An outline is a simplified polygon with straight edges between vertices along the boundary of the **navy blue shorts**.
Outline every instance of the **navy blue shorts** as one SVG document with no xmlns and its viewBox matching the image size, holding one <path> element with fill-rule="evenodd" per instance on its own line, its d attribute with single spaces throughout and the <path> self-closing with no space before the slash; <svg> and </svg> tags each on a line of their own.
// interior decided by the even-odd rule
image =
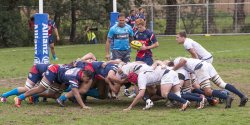
<svg viewBox="0 0 250 125">
<path fill-rule="evenodd" d="M 150 66 L 154 63 L 153 62 L 152 56 L 145 56 L 142 58 L 136 57 L 136 61 L 140 61 L 144 62 L 148 65 Z"/>
</svg>

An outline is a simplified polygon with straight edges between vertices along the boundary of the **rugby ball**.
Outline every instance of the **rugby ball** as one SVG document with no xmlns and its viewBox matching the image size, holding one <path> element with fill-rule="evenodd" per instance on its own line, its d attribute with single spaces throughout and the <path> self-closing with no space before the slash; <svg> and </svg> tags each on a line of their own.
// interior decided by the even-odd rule
<svg viewBox="0 0 250 125">
<path fill-rule="evenodd" d="M 133 40 L 133 42 L 132 40 L 130 44 L 131 48 L 138 50 L 140 50 L 140 49 L 143 45 L 140 41 L 136 40 Z"/>
</svg>

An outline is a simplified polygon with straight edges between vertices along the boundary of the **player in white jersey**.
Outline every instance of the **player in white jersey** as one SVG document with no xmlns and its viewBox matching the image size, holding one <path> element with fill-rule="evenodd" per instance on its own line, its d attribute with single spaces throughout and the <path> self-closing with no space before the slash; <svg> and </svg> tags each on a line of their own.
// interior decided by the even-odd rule
<svg viewBox="0 0 250 125">
<path fill-rule="evenodd" d="M 177 33 L 176 38 L 177 43 L 179 44 L 183 44 L 184 48 L 191 54 L 192 58 L 203 60 L 209 63 L 212 63 L 213 61 L 213 57 L 211 53 L 209 52 L 203 47 L 198 43 L 195 41 L 189 38 L 188 39 L 185 31 L 180 31 L 182 32 Z"/>
<path fill-rule="evenodd" d="M 212 90 L 211 87 L 210 80 L 218 86 L 218 87 L 229 90 L 231 92 L 237 95 L 241 98 L 240 104 L 239 105 L 240 107 L 245 106 L 248 100 L 248 98 L 244 95 L 232 85 L 224 82 L 218 74 L 214 67 L 213 68 L 212 64 L 206 62 L 198 59 L 188 58 L 183 57 L 179 57 L 174 60 L 174 66 L 173 70 L 176 70 L 182 67 L 183 67 L 188 71 L 195 74 L 196 78 L 196 81 L 200 84 L 201 88 L 205 93 L 206 96 L 212 96 L 217 97 L 222 99 L 226 99 L 226 107 L 224 108 L 231 108 L 231 104 L 233 100 L 233 98 L 223 93 L 222 93 L 218 90 Z"/>
<path fill-rule="evenodd" d="M 180 110 L 183 111 L 186 109 L 190 102 L 182 98 L 171 92 L 169 91 L 173 90 L 180 91 L 179 81 L 178 76 L 176 72 L 172 70 L 159 68 L 154 69 L 156 70 L 149 70 L 142 72 L 137 75 L 138 74 L 134 73 L 133 72 L 128 75 L 128 80 L 133 83 L 138 83 L 138 86 L 139 92 L 131 104 L 128 108 L 124 109 L 124 111 L 128 111 L 132 109 L 139 101 L 141 99 L 142 99 L 146 91 L 146 87 L 149 86 L 153 85 L 160 81 L 161 89 L 161 96 L 165 98 L 174 100 L 179 102 L 182 103 L 182 106 Z"/>
</svg>

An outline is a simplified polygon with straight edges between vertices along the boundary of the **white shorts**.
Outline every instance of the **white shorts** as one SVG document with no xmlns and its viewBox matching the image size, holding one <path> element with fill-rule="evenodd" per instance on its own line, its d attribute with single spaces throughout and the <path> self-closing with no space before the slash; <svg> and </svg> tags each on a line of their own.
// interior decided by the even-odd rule
<svg viewBox="0 0 250 125">
<path fill-rule="evenodd" d="M 206 80 L 210 79 L 209 70 L 208 65 L 207 64 L 209 63 L 203 63 L 205 62 L 202 63 L 203 65 L 201 68 L 194 71 L 195 73 L 196 79 L 195 79 L 199 84 Z"/>
<path fill-rule="evenodd" d="M 211 63 L 207 63 L 208 67 L 208 71 L 211 78 L 217 75 L 218 73 L 217 72 Z"/>
<path fill-rule="evenodd" d="M 170 71 L 162 76 L 161 81 L 161 85 L 166 84 L 172 84 L 174 86 L 178 84 L 180 84 L 180 82 L 178 76 L 178 75 L 175 71 L 171 70 Z"/>
<path fill-rule="evenodd" d="M 36 84 L 32 83 L 26 81 L 25 86 L 29 89 L 33 88 L 35 85 Z"/>
</svg>

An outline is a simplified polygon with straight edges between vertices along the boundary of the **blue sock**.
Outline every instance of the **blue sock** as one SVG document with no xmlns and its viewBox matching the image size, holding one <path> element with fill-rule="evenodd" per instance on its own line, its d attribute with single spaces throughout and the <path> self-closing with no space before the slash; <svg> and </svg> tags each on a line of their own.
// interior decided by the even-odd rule
<svg viewBox="0 0 250 125">
<path fill-rule="evenodd" d="M 201 94 L 205 95 L 204 91 L 203 91 L 200 89 L 193 89 L 193 91 L 191 92 Z"/>
<path fill-rule="evenodd" d="M 199 102 L 203 100 L 202 99 L 201 97 L 194 96 L 190 94 L 183 94 L 180 96 L 184 99 L 191 101 L 195 101 Z"/>
<path fill-rule="evenodd" d="M 180 97 L 175 94 L 170 92 L 170 94 L 169 92 L 167 98 L 180 102 L 183 104 L 184 104 L 188 101 Z"/>
<path fill-rule="evenodd" d="M 69 85 L 65 91 L 64 89 L 64 92 L 68 92 L 71 91 L 71 87 Z"/>
<path fill-rule="evenodd" d="M 67 97 L 64 95 L 63 95 L 59 97 L 60 100 L 65 101 L 67 100 Z"/>
<path fill-rule="evenodd" d="M 18 89 L 16 88 L 14 89 L 3 94 L 2 93 L 2 97 L 7 98 L 10 96 L 14 95 L 18 95 L 19 93 L 18 94 Z"/>
<path fill-rule="evenodd" d="M 84 95 L 89 96 L 96 98 L 99 98 L 99 91 L 95 88 L 88 90 L 88 92 Z"/>
<path fill-rule="evenodd" d="M 212 96 L 217 97 L 223 99 L 227 99 L 228 96 L 225 94 L 220 92 L 222 91 L 219 90 L 213 90 L 212 95 Z"/>
<path fill-rule="evenodd" d="M 24 98 L 26 98 L 24 94 L 20 94 L 22 95 L 18 96 L 19 99 L 24 100 L 26 99 Z"/>
<path fill-rule="evenodd" d="M 232 85 L 231 84 L 227 84 L 225 87 L 225 89 L 226 89 L 233 93 L 237 95 L 241 98 L 245 96 L 244 95 Z"/>
</svg>

